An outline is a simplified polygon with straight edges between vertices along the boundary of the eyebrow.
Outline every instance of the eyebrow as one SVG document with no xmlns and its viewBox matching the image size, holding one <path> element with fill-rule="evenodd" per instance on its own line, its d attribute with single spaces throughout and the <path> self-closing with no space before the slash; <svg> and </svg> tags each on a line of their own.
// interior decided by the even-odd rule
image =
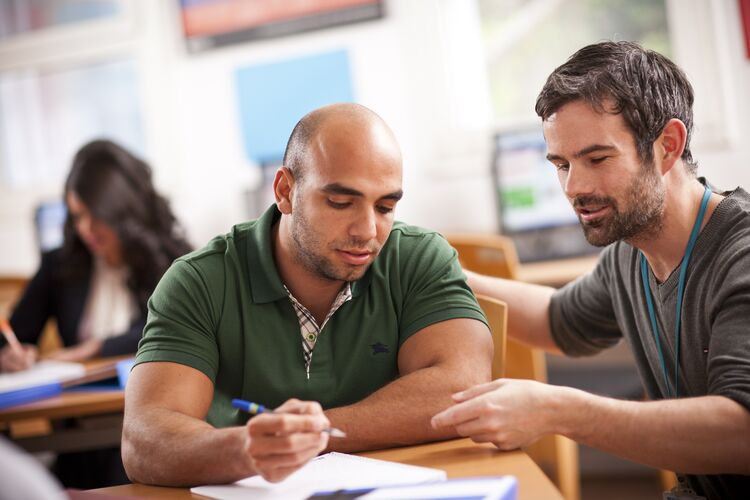
<svg viewBox="0 0 750 500">
<path fill-rule="evenodd" d="M 358 190 L 336 183 L 330 183 L 321 188 L 321 191 L 331 194 L 346 195 L 351 196 L 364 197 L 364 193 Z M 403 197 L 403 190 L 399 190 L 380 197 L 381 200 L 386 199 L 398 201 Z"/>
<path fill-rule="evenodd" d="M 614 146 L 608 145 L 594 144 L 574 153 L 573 158 L 576 159 L 594 152 L 605 152 L 617 150 Z M 555 154 L 547 154 L 546 157 L 548 161 L 561 160 L 566 160 L 562 156 Z"/>
</svg>

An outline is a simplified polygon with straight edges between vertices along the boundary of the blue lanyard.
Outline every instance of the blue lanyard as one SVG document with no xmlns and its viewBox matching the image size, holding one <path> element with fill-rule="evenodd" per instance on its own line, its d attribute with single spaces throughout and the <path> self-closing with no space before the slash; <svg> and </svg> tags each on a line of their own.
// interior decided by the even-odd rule
<svg viewBox="0 0 750 500">
<path fill-rule="evenodd" d="M 710 189 L 706 186 L 699 211 L 693 226 L 680 268 L 677 297 L 675 325 L 674 374 L 674 396 L 678 397 L 680 334 L 681 328 L 681 312 L 686 276 L 689 260 L 698 237 L 711 193 Z M 670 397 L 670 385 L 659 336 L 659 332 L 652 298 L 648 278 L 648 264 L 645 257 L 641 252 L 641 276 L 653 333 L 662 369 L 667 391 L 667 397 Z"/>
</svg>

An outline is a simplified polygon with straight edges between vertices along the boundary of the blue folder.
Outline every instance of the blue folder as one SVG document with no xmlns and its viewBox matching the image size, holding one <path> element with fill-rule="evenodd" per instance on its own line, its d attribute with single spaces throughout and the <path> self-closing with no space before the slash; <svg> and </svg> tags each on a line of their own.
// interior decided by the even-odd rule
<svg viewBox="0 0 750 500">
<path fill-rule="evenodd" d="M 99 391 L 108 389 L 115 390 L 123 390 L 125 386 L 130 371 L 135 361 L 134 357 L 116 362 L 115 369 L 117 374 L 101 380 L 80 384 L 91 377 L 83 377 L 65 382 L 53 381 L 9 391 L 0 391 L 0 410 L 13 406 L 59 395 L 62 391 L 89 391 L 94 390 Z"/>
<path fill-rule="evenodd" d="M 56 396 L 62 392 L 62 385 L 59 381 L 46 384 L 0 393 L 0 409 L 1 409 L 50 397 Z"/>
</svg>

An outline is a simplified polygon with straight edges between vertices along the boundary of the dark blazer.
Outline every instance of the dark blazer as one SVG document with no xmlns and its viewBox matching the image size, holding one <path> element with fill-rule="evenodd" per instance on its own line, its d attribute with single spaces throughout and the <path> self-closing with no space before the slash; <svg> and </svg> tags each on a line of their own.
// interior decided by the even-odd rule
<svg viewBox="0 0 750 500">
<path fill-rule="evenodd" d="M 63 343 L 67 348 L 78 343 L 77 333 L 89 291 L 91 272 L 90 267 L 80 279 L 74 280 L 61 276 L 60 271 L 63 265 L 60 250 L 53 250 L 42 255 L 40 268 L 27 286 L 10 319 L 10 323 L 20 342 L 33 344 L 37 343 L 48 318 L 54 318 L 57 323 L 57 328 Z M 127 331 L 104 340 L 100 356 L 111 356 L 135 353 L 145 324 L 146 316 L 146 309 L 141 306 L 139 315 L 131 324 Z M 4 339 L 0 336 L 0 344 L 4 344 Z"/>
</svg>

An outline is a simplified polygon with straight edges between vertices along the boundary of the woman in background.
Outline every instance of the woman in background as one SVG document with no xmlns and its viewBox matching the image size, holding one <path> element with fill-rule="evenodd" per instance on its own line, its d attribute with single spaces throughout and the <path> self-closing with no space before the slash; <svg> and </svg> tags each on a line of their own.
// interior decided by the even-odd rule
<svg viewBox="0 0 750 500">
<path fill-rule="evenodd" d="M 64 348 L 49 354 L 45 358 L 73 361 L 135 352 L 145 323 L 147 299 L 172 261 L 190 250 L 181 230 L 165 199 L 155 191 L 148 165 L 111 141 L 99 140 L 83 146 L 76 155 L 65 185 L 64 193 L 67 210 L 62 248 L 44 254 L 38 271 L 26 288 L 10 319 L 11 326 L 24 347 L 25 358 L 6 345 L 0 352 L 0 370 L 15 371 L 29 367 L 38 357 L 36 344 L 48 319 L 54 317 Z"/>
<path fill-rule="evenodd" d="M 118 145 L 106 140 L 97 140 L 82 147 L 75 156 L 64 190 L 67 211 L 62 248 L 43 254 L 39 269 L 25 290 L 10 319 L 11 326 L 23 347 L 23 354 L 7 345 L 0 348 L 0 371 L 17 371 L 30 367 L 39 357 L 37 343 L 47 320 L 54 317 L 64 348 L 43 356 L 47 359 L 79 361 L 91 358 L 135 353 L 145 323 L 147 300 L 161 277 L 173 260 L 191 250 L 165 199 L 155 191 L 149 166 Z M 119 450 L 94 458 L 98 465 L 84 464 L 79 460 L 66 460 L 73 455 L 91 459 L 92 452 L 58 457 L 57 473 L 67 487 L 89 487 L 126 481 L 119 457 Z M 92 483 L 70 478 L 71 473 L 79 478 L 96 476 L 91 466 L 101 466 L 98 481 Z"/>
</svg>

